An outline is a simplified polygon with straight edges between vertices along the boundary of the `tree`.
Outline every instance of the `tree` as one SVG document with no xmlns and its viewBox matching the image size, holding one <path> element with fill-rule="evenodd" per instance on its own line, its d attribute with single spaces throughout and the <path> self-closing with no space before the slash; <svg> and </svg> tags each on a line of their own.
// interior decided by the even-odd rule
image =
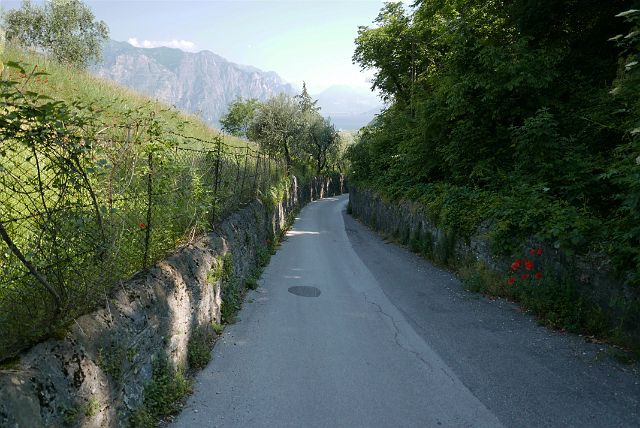
<svg viewBox="0 0 640 428">
<path fill-rule="evenodd" d="M 630 280 L 640 285 L 640 93 L 640 10 L 632 9 L 618 13 L 617 17 L 625 20 L 630 25 L 631 29 L 621 28 L 624 32 L 612 37 L 610 41 L 615 41 L 622 50 L 619 75 L 610 94 L 621 103 L 623 108 L 619 109 L 620 126 L 625 134 L 624 142 L 616 150 L 614 161 L 606 175 L 622 190 L 615 195 L 619 205 L 615 218 L 621 219 L 616 224 L 615 233 L 619 240 L 627 245 L 618 246 L 619 255 L 614 261 L 621 266 L 635 266 Z"/>
<path fill-rule="evenodd" d="M 259 106 L 256 115 L 249 128 L 248 133 L 249 138 L 258 143 L 264 151 L 275 156 L 279 155 L 284 156 L 288 172 L 289 171 L 295 154 L 294 149 L 296 149 L 295 144 L 301 133 L 302 125 L 300 108 L 297 102 L 290 96 L 284 94 L 280 94 Z"/>
<path fill-rule="evenodd" d="M 335 129 L 329 120 L 322 117 L 319 112 L 320 108 L 317 104 L 319 102 L 313 99 L 308 93 L 305 82 L 303 82 L 302 92 L 295 96 L 299 106 L 301 125 L 300 123 L 301 133 L 300 138 L 301 148 L 313 161 L 317 175 L 324 169 L 327 163 L 327 155 L 337 140 L 337 134 Z"/>
<path fill-rule="evenodd" d="M 30 0 L 23 0 L 22 8 L 6 12 L 3 18 L 7 40 L 25 47 L 40 50 L 50 55 L 59 62 L 84 67 L 93 61 L 101 60 L 102 43 L 108 39 L 108 26 L 102 21 L 96 21 L 91 9 L 79 0 L 52 0 L 45 2 L 43 6 L 33 5 Z"/>
<path fill-rule="evenodd" d="M 247 133 L 252 122 L 260 105 L 257 99 L 253 98 L 244 101 L 241 96 L 229 105 L 228 112 L 222 117 L 220 121 L 223 130 L 233 135 L 241 137 L 247 137 Z"/>
<path fill-rule="evenodd" d="M 305 149 L 310 154 L 314 161 L 316 174 L 320 174 L 322 170 L 326 167 L 329 158 L 329 154 L 337 147 L 339 136 L 335 128 L 329 119 L 324 118 L 318 114 L 314 114 L 313 118 L 306 128 L 306 140 Z"/>
<path fill-rule="evenodd" d="M 347 160 L 347 152 L 350 147 L 355 144 L 355 139 L 353 134 L 348 131 L 338 131 L 336 142 L 333 148 L 328 153 L 328 158 L 327 163 L 330 169 L 345 174 L 347 173 L 350 165 Z"/>
<path fill-rule="evenodd" d="M 312 99 L 308 92 L 306 86 L 306 84 L 303 80 L 303 86 L 301 94 L 295 96 L 295 97 L 299 104 L 301 112 L 306 114 L 307 113 L 315 113 L 319 112 L 320 108 L 321 107 L 317 106 L 318 101 Z"/>
<path fill-rule="evenodd" d="M 495 205 L 469 211 L 456 208 L 460 217 L 448 224 L 456 232 L 462 223 L 490 219 L 496 226 L 490 233 L 497 247 L 509 252 L 516 248 L 515 240 L 534 236 L 575 252 L 610 248 L 613 260 L 631 281 L 640 285 L 640 179 L 640 96 L 639 14 L 638 0 L 511 0 L 415 0 L 410 14 L 400 3 L 386 3 L 372 26 L 359 28 L 353 60 L 364 69 L 374 69 L 373 85 L 390 103 L 373 124 L 365 129 L 349 152 L 352 180 L 384 189 L 395 196 L 405 193 L 414 199 L 447 201 L 445 205 L 460 207 L 467 201 L 495 200 Z M 619 51 L 608 38 L 622 44 L 623 53 L 618 60 Z"/>
<path fill-rule="evenodd" d="M 401 2 L 386 3 L 374 21 L 377 26 L 372 28 L 364 26 L 359 27 L 358 36 L 355 41 L 356 47 L 353 56 L 353 63 L 360 63 L 362 70 L 375 69 L 376 73 L 372 83 L 372 89 L 379 89 L 385 100 L 408 100 L 410 93 L 410 83 L 413 73 L 413 52 L 411 40 L 411 18 L 407 15 Z"/>
</svg>

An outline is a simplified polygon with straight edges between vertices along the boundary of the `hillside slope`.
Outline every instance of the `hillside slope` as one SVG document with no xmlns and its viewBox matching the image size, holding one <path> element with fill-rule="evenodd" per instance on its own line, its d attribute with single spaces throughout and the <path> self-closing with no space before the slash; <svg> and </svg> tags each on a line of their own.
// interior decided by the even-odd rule
<svg viewBox="0 0 640 428">
<path fill-rule="evenodd" d="M 16 356 L 20 351 L 65 329 L 71 321 L 95 308 L 119 281 L 152 264 L 197 234 L 210 229 L 241 205 L 254 200 L 259 191 L 264 192 L 282 176 L 283 165 L 252 149 L 253 145 L 235 138 L 220 138 L 220 133 L 196 117 L 182 114 L 168 106 L 80 70 L 50 61 L 43 57 L 9 48 L 0 53 L 0 76 L 0 285 L 0 360 Z"/>
<path fill-rule="evenodd" d="M 160 101 L 154 100 L 135 91 L 103 78 L 97 77 L 91 73 L 78 70 L 49 60 L 39 55 L 29 54 L 9 46 L 0 54 L 0 61 L 5 63 L 14 62 L 23 64 L 28 72 L 35 71 L 47 73 L 40 78 L 33 78 L 14 76 L 10 75 L 11 71 L 6 68 L 4 78 L 18 78 L 22 83 L 21 89 L 36 92 L 50 97 L 55 100 L 70 102 L 94 103 L 98 105 L 102 113 L 103 118 L 110 117 L 115 123 L 123 120 L 128 111 L 147 112 L 152 112 L 169 127 L 177 129 L 182 128 L 183 134 L 200 139 L 210 141 L 219 135 L 219 131 L 211 126 L 195 115 L 175 111 L 169 104 Z M 224 143 L 245 147 L 247 143 L 231 136 L 224 136 Z M 189 140 L 188 145 L 197 145 L 194 140 Z"/>
</svg>

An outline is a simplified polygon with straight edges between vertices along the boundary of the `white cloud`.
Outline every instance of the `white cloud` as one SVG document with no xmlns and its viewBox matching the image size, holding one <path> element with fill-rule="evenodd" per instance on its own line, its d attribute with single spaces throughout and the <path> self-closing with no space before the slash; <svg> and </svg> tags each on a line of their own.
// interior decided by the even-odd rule
<svg viewBox="0 0 640 428">
<path fill-rule="evenodd" d="M 175 39 L 168 41 L 161 41 L 141 40 L 141 41 L 134 37 L 128 38 L 128 43 L 135 47 L 144 48 L 154 48 L 162 46 L 167 47 L 180 49 L 184 51 L 191 52 L 196 52 L 199 50 L 196 44 L 193 42 L 185 40 L 179 40 Z"/>
</svg>

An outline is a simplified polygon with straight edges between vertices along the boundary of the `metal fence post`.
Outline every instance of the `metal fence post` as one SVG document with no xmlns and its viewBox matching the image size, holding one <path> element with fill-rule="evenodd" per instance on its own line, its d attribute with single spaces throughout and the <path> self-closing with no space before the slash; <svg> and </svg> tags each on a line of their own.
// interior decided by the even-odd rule
<svg viewBox="0 0 640 428">
<path fill-rule="evenodd" d="M 264 154 L 263 164 L 262 166 L 263 172 L 262 189 L 263 193 L 267 191 L 269 183 L 269 179 L 267 167 L 268 159 L 268 155 Z"/>
<path fill-rule="evenodd" d="M 249 156 L 249 148 L 247 147 L 246 146 L 245 151 L 244 162 L 242 178 L 240 192 L 240 200 L 244 202 L 244 186 L 247 173 L 248 160 Z"/>
<path fill-rule="evenodd" d="M 254 197 L 257 191 L 257 183 L 259 171 L 260 159 L 260 154 L 261 153 L 257 152 L 256 159 L 255 171 L 254 176 L 253 190 L 254 194 Z"/>
<path fill-rule="evenodd" d="M 144 254 L 143 259 L 143 268 L 148 267 L 149 251 L 151 239 L 152 217 L 152 202 L 153 183 L 152 179 L 153 167 L 153 154 L 150 152 L 148 155 L 148 166 L 149 170 L 147 176 L 147 215 L 145 229 Z"/>
<path fill-rule="evenodd" d="M 216 216 L 216 211 L 218 203 L 218 196 L 220 171 L 221 145 L 221 139 L 217 137 L 217 143 L 216 158 L 214 176 L 214 199 L 211 218 L 211 227 L 213 228 L 215 224 Z"/>
</svg>

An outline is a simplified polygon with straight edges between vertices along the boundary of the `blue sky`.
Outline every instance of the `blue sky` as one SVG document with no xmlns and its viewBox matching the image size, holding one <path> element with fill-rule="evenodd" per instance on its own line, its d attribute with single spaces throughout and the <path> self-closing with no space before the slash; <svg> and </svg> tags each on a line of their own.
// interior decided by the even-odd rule
<svg viewBox="0 0 640 428">
<path fill-rule="evenodd" d="M 225 1 L 142 1 L 85 0 L 97 17 L 108 24 L 113 40 L 128 41 L 147 46 L 168 45 L 179 46 L 186 50 L 210 50 L 236 63 L 252 65 L 264 70 L 274 71 L 299 88 L 305 79 L 311 93 L 317 93 L 334 84 L 346 84 L 354 87 L 367 88 L 371 74 L 362 73 L 357 65 L 351 62 L 358 25 L 370 25 L 382 6 L 384 1 L 367 0 L 277 1 L 270 0 L 254 1 L 245 0 Z M 0 0 L 4 8 L 19 6 L 20 2 Z"/>
</svg>

